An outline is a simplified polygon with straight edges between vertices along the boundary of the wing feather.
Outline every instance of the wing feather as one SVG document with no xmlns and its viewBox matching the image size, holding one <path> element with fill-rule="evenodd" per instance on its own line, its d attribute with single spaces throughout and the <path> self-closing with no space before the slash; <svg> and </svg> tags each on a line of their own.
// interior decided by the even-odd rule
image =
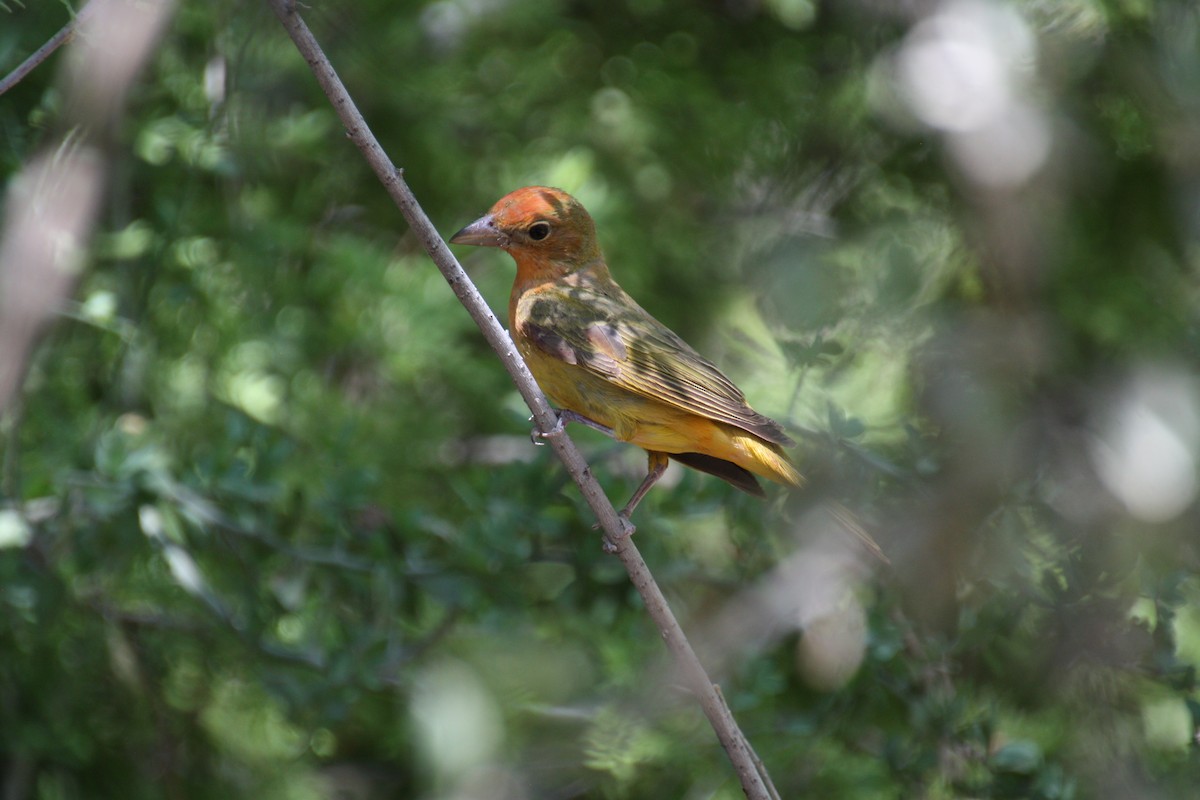
<svg viewBox="0 0 1200 800">
<path fill-rule="evenodd" d="M 743 394 L 721 371 L 643 309 L 614 283 L 599 289 L 579 282 L 571 284 L 548 284 L 527 293 L 518 302 L 516 315 L 522 334 L 544 352 L 567 363 L 577 365 L 634 394 L 666 403 L 681 410 L 738 427 L 773 443 L 788 446 L 794 443 L 776 422 L 750 409 Z"/>
</svg>

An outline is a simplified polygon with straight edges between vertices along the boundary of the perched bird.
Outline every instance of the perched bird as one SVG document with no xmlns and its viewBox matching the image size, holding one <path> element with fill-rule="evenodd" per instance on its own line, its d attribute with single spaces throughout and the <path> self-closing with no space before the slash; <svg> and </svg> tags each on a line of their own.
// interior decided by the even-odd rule
<svg viewBox="0 0 1200 800">
<path fill-rule="evenodd" d="M 649 454 L 648 474 L 620 514 L 626 520 L 666 468 L 668 458 L 717 477 L 752 495 L 765 495 L 754 475 L 799 487 L 803 480 L 782 449 L 794 444 L 777 422 L 752 410 L 740 390 L 720 370 L 642 308 L 612 278 L 599 247 L 594 221 L 578 200 L 555 188 L 532 186 L 519 189 L 500 199 L 487 214 L 450 237 L 452 243 L 500 247 L 515 259 L 517 271 L 509 302 L 509 330 L 516 346 L 546 396 L 561 409 L 560 420 L 584 423 L 618 440 L 643 447 Z"/>
</svg>

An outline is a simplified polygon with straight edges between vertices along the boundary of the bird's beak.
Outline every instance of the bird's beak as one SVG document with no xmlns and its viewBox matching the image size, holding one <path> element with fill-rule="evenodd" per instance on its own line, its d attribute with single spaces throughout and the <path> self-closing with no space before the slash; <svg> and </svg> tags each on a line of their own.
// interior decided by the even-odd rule
<svg viewBox="0 0 1200 800">
<path fill-rule="evenodd" d="M 450 238 L 450 243 L 483 246 L 506 247 L 510 239 L 496 227 L 493 217 L 489 214 L 477 220 L 459 231 Z"/>
</svg>

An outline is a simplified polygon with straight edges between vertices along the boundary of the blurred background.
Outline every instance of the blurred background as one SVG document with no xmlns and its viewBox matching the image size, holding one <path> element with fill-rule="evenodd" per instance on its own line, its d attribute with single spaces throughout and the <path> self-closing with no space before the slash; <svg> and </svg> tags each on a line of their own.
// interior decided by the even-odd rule
<svg viewBox="0 0 1200 800">
<path fill-rule="evenodd" d="M 365 0 L 301 8 L 386 150 L 445 236 L 473 220 L 507 191 L 533 182 L 566 188 L 594 214 L 612 273 L 640 303 L 728 372 L 758 409 L 786 423 L 811 486 L 758 502 L 703 474 L 673 470 L 637 511 L 639 546 L 785 798 L 1169 798 L 1193 796 L 1200 779 L 1200 508 L 1200 11 L 1191 0 L 952 0 L 948 2 Z M 587 508 L 551 452 L 530 445 L 528 413 L 499 364 L 347 138 L 307 67 L 265 3 L 184 0 L 145 37 L 145 62 L 123 101 L 94 88 L 85 55 L 126 52 L 120 28 L 77 38 L 0 99 L 0 164 L 7 193 L 0 284 L 0 363 L 24 383 L 6 399 L 0 441 L 0 797 L 21 798 L 738 798 L 738 783 L 699 710 L 674 679 L 665 651 L 618 562 L 603 554 Z M 0 2 L 0 74 L 6 74 L 71 18 L 68 3 Z M 641 451 L 571 428 L 612 498 L 622 503 L 645 472 Z M 18 245 L 64 207 L 60 190 L 80 201 L 71 268 L 42 269 Z M 463 263 L 502 317 L 513 270 L 504 253 L 463 247 Z M 83 144 L 100 168 L 87 195 L 38 170 L 68 167 Z M 852 509 L 887 557 L 872 556 L 829 515 L 830 501 Z"/>
</svg>

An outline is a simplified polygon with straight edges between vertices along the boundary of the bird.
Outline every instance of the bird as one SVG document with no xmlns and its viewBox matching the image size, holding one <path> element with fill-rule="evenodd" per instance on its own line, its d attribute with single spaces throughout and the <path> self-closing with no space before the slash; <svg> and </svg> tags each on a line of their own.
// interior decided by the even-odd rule
<svg viewBox="0 0 1200 800">
<path fill-rule="evenodd" d="M 525 186 L 502 197 L 485 215 L 453 234 L 450 243 L 501 248 L 515 260 L 516 274 L 508 304 L 509 331 L 517 349 L 545 395 L 559 410 L 559 427 L 568 422 L 583 423 L 619 441 L 642 447 L 648 454 L 648 473 L 619 515 L 631 533 L 632 512 L 665 471 L 669 459 L 717 477 L 756 497 L 766 496 L 756 476 L 795 488 L 803 485 L 804 479 L 783 450 L 795 444 L 778 422 L 751 409 L 742 391 L 721 371 L 640 305 L 615 282 L 600 248 L 594 220 L 579 201 L 562 190 L 545 186 Z"/>
</svg>

